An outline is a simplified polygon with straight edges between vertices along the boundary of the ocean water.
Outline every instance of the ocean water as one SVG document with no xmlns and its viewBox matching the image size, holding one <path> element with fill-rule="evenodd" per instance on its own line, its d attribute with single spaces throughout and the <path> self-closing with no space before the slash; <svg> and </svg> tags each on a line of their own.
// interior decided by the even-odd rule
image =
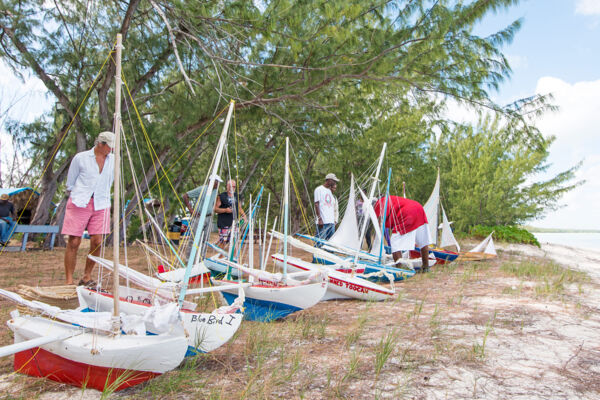
<svg viewBox="0 0 600 400">
<path fill-rule="evenodd" d="M 562 244 L 563 245 L 581 248 L 600 250 L 600 233 L 538 233 L 533 233 L 540 243 Z"/>
</svg>

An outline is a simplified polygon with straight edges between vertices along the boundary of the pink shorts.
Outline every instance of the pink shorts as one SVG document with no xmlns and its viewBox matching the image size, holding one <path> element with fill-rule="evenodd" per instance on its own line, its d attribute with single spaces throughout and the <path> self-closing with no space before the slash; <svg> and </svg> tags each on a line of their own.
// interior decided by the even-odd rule
<svg viewBox="0 0 600 400">
<path fill-rule="evenodd" d="M 94 199 L 91 198 L 86 207 L 79 207 L 72 203 L 71 198 L 69 198 L 66 207 L 62 230 L 62 234 L 73 236 L 81 237 L 86 229 L 90 235 L 106 234 L 110 233 L 110 207 L 102 210 L 94 210 Z"/>
</svg>

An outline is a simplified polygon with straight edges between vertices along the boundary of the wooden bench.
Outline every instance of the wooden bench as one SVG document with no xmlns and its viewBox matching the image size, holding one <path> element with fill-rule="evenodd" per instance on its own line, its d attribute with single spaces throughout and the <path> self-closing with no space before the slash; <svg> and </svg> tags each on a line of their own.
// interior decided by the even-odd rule
<svg viewBox="0 0 600 400">
<path fill-rule="evenodd" d="M 14 233 L 23 233 L 22 243 L 20 249 L 21 252 L 25 251 L 29 233 L 35 234 L 40 233 L 47 234 L 51 234 L 50 245 L 51 250 L 54 248 L 55 238 L 59 231 L 59 226 L 55 225 L 26 225 L 18 224 L 15 228 Z M 11 247 L 6 247 L 5 251 L 19 251 L 18 247 L 13 246 Z"/>
</svg>

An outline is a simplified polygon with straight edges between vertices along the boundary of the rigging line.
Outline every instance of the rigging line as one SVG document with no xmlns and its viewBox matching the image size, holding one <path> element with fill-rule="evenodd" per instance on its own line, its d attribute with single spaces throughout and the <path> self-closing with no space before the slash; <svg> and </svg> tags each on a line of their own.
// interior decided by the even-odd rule
<svg viewBox="0 0 600 400">
<path fill-rule="evenodd" d="M 299 157 L 293 147 L 292 148 L 292 152 L 294 155 L 294 160 L 298 169 L 300 177 L 302 181 L 304 188 L 305 191 L 309 200 L 309 205 L 311 202 L 311 196 L 305 181 L 304 176 L 302 173 L 302 171 L 298 162 Z M 313 218 L 316 218 L 315 210 L 313 206 L 308 208 L 311 209 Z"/>
<path fill-rule="evenodd" d="M 213 119 L 205 128 L 192 142 L 181 154 L 172 164 L 165 172 L 163 167 L 163 176 L 157 176 L 157 182 L 153 186 L 153 187 L 160 183 L 163 177 L 168 178 L 166 174 L 187 154 L 196 143 L 208 130 L 219 118 L 228 108 L 230 104 L 227 104 Z M 134 101 L 129 90 L 127 84 L 123 78 L 123 81 L 126 88 L 139 120 L 140 124 L 145 131 L 144 126 Z"/>
<path fill-rule="evenodd" d="M 203 183 L 204 189 L 198 198 L 194 205 L 193 211 L 189 221 L 189 227 L 193 227 L 192 221 L 196 218 L 200 219 L 200 215 L 194 217 L 194 215 L 200 211 L 201 205 L 201 201 L 199 201 L 205 197 L 203 196 L 208 196 L 212 197 L 212 192 L 216 189 L 212 188 L 207 188 L 210 180 L 210 175 L 208 175 L 204 178 Z M 222 161 L 216 159 L 218 153 L 214 153 L 210 162 L 208 171 L 211 171 L 214 164 Z M 193 229 L 189 229 L 190 236 L 191 242 L 190 240 L 184 245 L 193 245 L 194 238 L 195 233 Z M 227 151 L 226 146 L 223 151 Z M 213 208 L 214 210 L 214 203 Z"/>
<path fill-rule="evenodd" d="M 182 209 L 186 209 L 167 174 L 173 167 L 171 167 L 167 170 L 165 170 L 149 139 L 149 137 L 136 104 L 132 96 L 128 84 L 123 76 L 123 82 L 133 106 L 148 146 L 155 171 L 157 177 L 157 181 L 151 189 L 158 185 L 159 197 L 162 205 L 163 214 L 166 212 L 163 200 L 162 189 L 159 184 L 162 177 L 160 177 L 156 168 L 156 163 L 153 161 L 155 156 L 158 164 L 163 173 L 163 177 L 166 178 L 172 190 L 179 205 Z M 208 129 L 218 118 L 228 106 L 222 110 L 196 139 L 192 143 L 173 164 L 173 166 L 184 156 L 199 138 L 205 134 Z M 165 225 L 165 229 L 168 229 L 166 217 L 164 219 Z"/>
<path fill-rule="evenodd" d="M 296 196 L 297 200 L 299 204 L 302 216 L 308 233 L 312 235 L 312 224 L 309 223 L 308 216 L 308 212 L 304 208 L 302 200 L 298 189 L 292 174 L 291 165 L 289 168 L 289 173 Z M 302 172 L 298 164 L 298 158 L 297 153 L 292 146 L 292 154 L 298 168 L 301 179 L 302 177 Z M 309 205 L 310 203 L 310 194 L 309 197 Z M 313 209 L 313 215 L 314 213 L 314 207 Z"/>
<path fill-rule="evenodd" d="M 129 102 L 125 102 L 126 109 L 129 117 L 129 121 L 132 129 L 132 135 L 134 143 L 136 147 L 139 162 L 143 172 L 143 179 L 146 185 L 146 189 L 148 194 L 151 199 L 153 198 L 149 183 L 145 172 L 146 170 L 144 163 L 141 156 L 141 151 L 138 142 L 136 131 L 133 126 L 133 118 L 131 118 L 130 109 L 128 103 Z M 156 233 L 150 224 L 149 226 L 151 235 L 154 243 L 159 243 Z M 143 193 L 140 185 L 138 197 L 142 197 Z M 146 225 L 144 221 L 143 227 L 143 231 L 146 232 Z M 167 252 L 162 245 L 163 255 Z M 142 214 L 142 218 L 143 218 L 143 211 Z M 154 207 L 153 210 L 154 213 Z"/>
<path fill-rule="evenodd" d="M 123 73 L 121 73 L 122 80 L 133 106 L 135 112 L 141 127 L 142 132 L 146 141 L 147 146 L 152 160 L 152 164 L 156 175 L 158 175 L 158 170 L 155 162 L 153 156 L 154 155 L 159 163 L 159 167 L 164 171 L 161 164 L 159 159 L 152 145 L 148 134 L 143 123 L 136 104 L 134 101 Z M 159 195 L 159 200 L 162 206 L 163 216 L 163 221 L 165 224 L 165 229 L 168 230 L 168 227 L 166 221 L 164 202 L 163 198 L 162 189 L 160 185 L 158 185 Z M 172 188 L 172 185 L 167 176 L 168 181 Z"/>
<path fill-rule="evenodd" d="M 279 146 L 274 156 L 270 162 L 267 168 L 263 174 L 260 180 L 257 184 L 255 188 L 252 193 L 253 197 L 256 194 L 263 181 L 265 176 L 266 176 L 269 171 L 279 152 L 283 147 L 286 141 L 282 141 Z"/>
<path fill-rule="evenodd" d="M 292 174 L 291 167 L 289 167 L 289 175 L 291 179 L 292 185 L 293 188 L 298 202 L 307 232 L 312 235 L 311 224 L 309 224 L 307 215 L 306 213 L 300 197 L 298 189 Z"/>
<path fill-rule="evenodd" d="M 82 101 L 79 105 L 73 117 L 70 121 L 65 131 L 50 158 L 50 160 L 53 160 L 62 144 L 67 134 L 70 130 L 81 109 L 85 103 L 94 87 L 104 68 L 108 60 L 112 59 L 111 55 L 113 51 L 112 49 L 103 63 L 101 67 L 85 95 Z M 34 194 L 37 190 L 41 184 L 37 183 L 39 184 L 35 185 L 26 203 L 21 212 L 17 218 L 15 225 L 16 226 L 21 219 L 24 213 Z M 42 172 L 41 176 L 42 178 L 49 167 L 50 167 L 51 163 L 49 162 L 46 166 Z M 3 253 L 7 246 L 2 246 L 2 248 L 0 251 L 0 255 Z M 116 44 L 116 40 L 113 44 L 113 49 Z"/>
<path fill-rule="evenodd" d="M 145 226 L 145 222 L 141 208 L 141 206 L 145 206 L 142 194 L 139 185 L 139 180 L 135 171 L 133 163 L 133 159 L 130 152 L 127 140 L 123 141 L 128 158 L 131 171 L 133 184 L 135 192 L 135 196 L 137 197 L 137 202 L 138 210 L 140 213 L 141 228 L 143 234 L 144 242 L 147 243 L 147 236 Z M 121 121 L 121 128 L 124 134 L 125 130 L 123 125 Z M 132 138 L 134 130 L 132 125 Z M 129 215 L 127 214 L 124 218 L 125 218 Z M 126 206 L 125 212 L 127 208 Z"/>
<path fill-rule="evenodd" d="M 238 184 L 240 184 L 239 177 L 239 160 L 238 155 L 237 134 L 237 124 L 236 113 L 236 109 L 234 106 L 233 112 L 234 134 L 234 141 L 235 157 L 235 161 L 236 183 L 236 189 Z M 228 167 L 229 169 L 229 165 L 228 163 Z"/>
<path fill-rule="evenodd" d="M 141 227 L 144 239 L 144 243 L 148 243 L 142 207 L 146 207 L 145 206 L 142 195 L 140 190 L 138 181 L 136 173 L 133 165 L 133 161 L 129 147 L 127 143 L 127 140 L 123 140 L 124 145 L 128 158 L 132 174 L 133 182 L 135 193 L 138 199 L 137 204 L 138 211 L 140 215 Z M 147 252 L 145 252 L 146 256 L 147 265 L 149 269 L 151 264 L 151 260 L 149 257 Z M 126 227 L 124 221 L 123 223 L 123 229 L 127 228 Z M 124 129 L 121 130 L 125 133 Z M 133 130 L 132 135 L 133 137 Z"/>
</svg>

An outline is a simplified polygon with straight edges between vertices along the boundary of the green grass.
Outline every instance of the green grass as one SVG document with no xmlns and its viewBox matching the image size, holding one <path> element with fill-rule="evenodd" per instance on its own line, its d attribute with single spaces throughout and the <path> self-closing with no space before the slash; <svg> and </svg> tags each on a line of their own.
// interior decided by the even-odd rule
<svg viewBox="0 0 600 400">
<path fill-rule="evenodd" d="M 495 321 L 497 313 L 495 310 L 494 313 L 487 322 L 485 327 L 483 339 L 481 344 L 476 342 L 473 346 L 473 352 L 476 358 L 483 359 L 485 358 L 485 350 L 487 339 L 493 328 Z"/>
<path fill-rule="evenodd" d="M 375 363 L 374 363 L 376 379 L 378 379 L 381 372 L 387 361 L 393 352 L 396 346 L 398 339 L 398 334 L 395 329 L 391 329 L 384 337 L 382 337 L 376 348 L 375 355 Z"/>
<path fill-rule="evenodd" d="M 322 315 L 302 313 L 295 318 L 289 318 L 289 321 L 294 323 L 291 327 L 292 334 L 302 339 L 310 339 L 308 338 L 323 339 L 326 335 L 326 329 L 330 322 L 328 315 Z"/>
<path fill-rule="evenodd" d="M 562 294 L 565 290 L 565 285 L 572 284 L 577 285 L 580 295 L 583 290 L 581 285 L 585 283 L 589 282 L 590 278 L 586 273 L 565 268 L 553 262 L 536 263 L 536 262 L 527 261 L 525 262 L 514 262 L 501 265 L 500 270 L 504 272 L 522 279 L 526 279 L 539 282 L 539 284 L 534 289 L 537 296 L 553 296 Z M 505 288 L 502 293 L 520 293 L 522 288 L 520 286 L 517 291 L 510 288 Z"/>
<path fill-rule="evenodd" d="M 368 321 L 368 308 L 360 314 L 357 320 L 357 326 L 346 335 L 345 341 L 346 347 L 350 347 L 358 341 L 361 337 L 364 332 L 366 325 Z"/>
</svg>

